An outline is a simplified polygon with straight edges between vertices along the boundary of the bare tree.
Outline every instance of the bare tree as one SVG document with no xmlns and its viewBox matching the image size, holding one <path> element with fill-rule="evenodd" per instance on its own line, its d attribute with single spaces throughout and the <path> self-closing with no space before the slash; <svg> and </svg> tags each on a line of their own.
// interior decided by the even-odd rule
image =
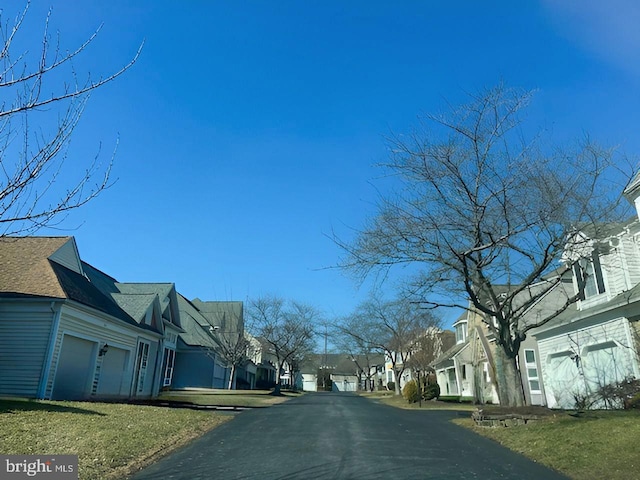
<svg viewBox="0 0 640 480">
<path fill-rule="evenodd" d="M 29 1 L 13 21 L 6 21 L 0 11 L 0 236 L 31 233 L 44 226 L 59 223 L 61 215 L 85 204 L 109 186 L 109 177 L 113 158 L 103 167 L 97 156 L 85 165 L 64 169 L 70 138 L 82 115 L 90 93 L 120 76 L 137 61 L 142 45 L 125 66 L 111 74 L 95 78 L 88 74 L 85 79 L 80 79 L 73 65 L 74 61 L 89 49 L 99 32 L 100 27 L 83 43 L 73 50 L 62 50 L 58 35 L 54 40 L 49 30 L 50 10 L 44 22 L 40 47 L 34 50 L 23 49 L 18 45 L 29 6 Z M 82 172 L 73 180 L 68 180 L 72 172 Z"/>
<path fill-rule="evenodd" d="M 345 353 L 351 358 L 357 369 L 361 381 L 363 376 L 364 378 L 367 390 L 373 391 L 375 387 L 374 380 L 377 374 L 377 368 L 380 362 L 380 356 L 384 354 L 379 349 L 375 340 L 378 336 L 379 332 L 374 327 L 372 323 L 361 324 L 356 316 L 352 316 L 336 321 L 332 328 L 332 333 L 337 351 Z"/>
<path fill-rule="evenodd" d="M 395 391 L 396 395 L 401 395 L 401 378 L 407 367 L 407 363 L 419 340 L 428 330 L 439 326 L 439 319 L 435 317 L 431 311 L 420 308 L 417 304 L 405 300 L 385 301 L 373 296 L 371 299 L 360 304 L 352 315 L 346 319 L 340 327 L 343 335 L 351 336 L 360 347 L 366 350 L 376 350 L 383 354 L 391 363 L 396 378 Z"/>
<path fill-rule="evenodd" d="M 280 394 L 281 386 L 281 371 L 285 365 L 289 365 L 293 371 L 304 355 L 312 351 L 315 334 L 315 325 L 320 319 L 320 314 L 314 307 L 296 302 L 288 302 L 281 298 L 274 296 L 265 296 L 249 302 L 248 315 L 250 322 L 249 328 L 255 336 L 262 340 L 269 347 L 269 351 L 274 357 L 276 361 L 276 383 L 274 394 Z"/>
<path fill-rule="evenodd" d="M 455 344 L 455 334 L 451 331 L 444 330 L 434 327 L 429 329 L 421 336 L 416 340 L 414 349 L 407 363 L 408 367 L 415 371 L 420 371 L 426 374 L 433 372 L 433 365 L 435 360 L 445 351 Z"/>
<path fill-rule="evenodd" d="M 381 199 L 378 212 L 358 234 L 354 242 L 336 241 L 348 252 L 341 265 L 363 278 L 373 272 L 384 272 L 396 265 L 417 265 L 422 273 L 412 280 L 413 291 L 426 307 L 448 306 L 468 309 L 479 315 L 498 345 L 495 357 L 500 403 L 519 406 L 524 400 L 516 360 L 521 343 L 529 330 L 548 322 L 581 296 L 568 291 L 565 303 L 545 317 L 523 324 L 522 316 L 553 288 L 562 288 L 562 274 L 570 272 L 573 265 L 560 263 L 567 239 L 586 226 L 596 231 L 602 223 L 620 217 L 618 194 L 628 179 L 617 170 L 612 151 L 600 148 L 587 137 L 567 148 L 547 147 L 540 133 L 527 140 L 518 115 L 530 101 L 531 93 L 499 86 L 470 96 L 469 103 L 441 115 L 429 115 L 425 120 L 431 128 L 391 139 L 391 159 L 385 166 L 399 182 L 399 190 Z"/>
</svg>

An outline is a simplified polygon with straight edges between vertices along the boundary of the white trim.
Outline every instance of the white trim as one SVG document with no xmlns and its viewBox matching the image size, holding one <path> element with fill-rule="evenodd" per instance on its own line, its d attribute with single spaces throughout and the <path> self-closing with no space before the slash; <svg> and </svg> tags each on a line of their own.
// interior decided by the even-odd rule
<svg viewBox="0 0 640 480">
<path fill-rule="evenodd" d="M 54 314 L 52 320 L 52 324 L 45 359 L 41 373 L 40 382 L 37 393 L 37 399 L 44 399 L 46 394 L 47 387 L 50 378 L 51 368 L 57 340 L 62 308 L 62 302 L 58 303 L 58 302 L 51 301 L 51 308 Z"/>
</svg>

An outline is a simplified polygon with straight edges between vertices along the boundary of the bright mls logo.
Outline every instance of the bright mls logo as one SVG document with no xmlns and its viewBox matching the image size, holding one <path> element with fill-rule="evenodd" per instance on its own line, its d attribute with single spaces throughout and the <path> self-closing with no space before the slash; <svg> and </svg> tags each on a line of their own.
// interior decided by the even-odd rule
<svg viewBox="0 0 640 480">
<path fill-rule="evenodd" d="M 52 456 L 40 455 L 0 455 L 0 480 L 10 480 L 39 478 L 51 480 L 78 480 L 78 455 L 56 455 Z"/>
</svg>

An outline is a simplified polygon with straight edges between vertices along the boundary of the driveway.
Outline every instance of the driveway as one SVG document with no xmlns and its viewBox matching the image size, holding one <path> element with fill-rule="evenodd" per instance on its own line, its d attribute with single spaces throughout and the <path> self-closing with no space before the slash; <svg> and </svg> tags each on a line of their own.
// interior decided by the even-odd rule
<svg viewBox="0 0 640 480">
<path fill-rule="evenodd" d="M 565 477 L 508 450 L 498 444 L 451 423 L 450 419 L 470 413 L 405 410 L 392 408 L 353 394 L 316 393 L 305 395 L 276 406 L 245 412 L 134 476 L 134 480 L 263 479 L 437 479 L 478 479 L 559 480 Z"/>
</svg>

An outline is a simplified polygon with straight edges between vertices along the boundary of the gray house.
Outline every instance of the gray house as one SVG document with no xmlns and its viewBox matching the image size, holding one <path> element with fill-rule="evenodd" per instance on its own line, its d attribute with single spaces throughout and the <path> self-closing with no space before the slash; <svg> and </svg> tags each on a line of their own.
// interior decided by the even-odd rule
<svg viewBox="0 0 640 480">
<path fill-rule="evenodd" d="M 22 237 L 0 239 L 0 387 L 0 394 L 49 399 L 80 399 L 110 397 L 116 398 L 154 395 L 158 389 L 157 381 L 158 347 L 163 341 L 163 330 L 158 323 L 139 323 L 89 278 L 87 272 L 98 272 L 81 261 L 75 240 L 71 237 Z"/>
<path fill-rule="evenodd" d="M 175 367 L 173 377 L 172 388 L 226 388 L 229 374 L 227 369 L 219 357 L 218 351 L 219 347 L 215 339 L 214 326 L 191 301 L 187 300 L 184 296 L 178 294 L 177 301 L 183 331 L 178 335 Z"/>
</svg>

